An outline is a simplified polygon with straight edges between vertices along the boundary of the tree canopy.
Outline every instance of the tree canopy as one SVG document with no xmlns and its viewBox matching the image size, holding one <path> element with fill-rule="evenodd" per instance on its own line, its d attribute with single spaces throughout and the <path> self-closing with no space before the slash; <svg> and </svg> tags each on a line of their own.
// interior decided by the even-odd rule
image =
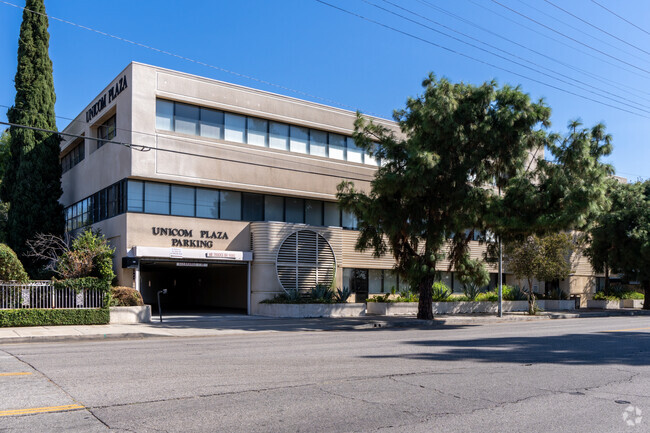
<svg viewBox="0 0 650 433">
<path fill-rule="evenodd" d="M 64 225 L 63 210 L 59 200 L 62 194 L 60 179 L 62 170 L 59 163 L 60 137 L 56 134 L 11 126 L 10 131 L 10 157 L 5 169 L 3 182 L 0 188 L 2 201 L 10 203 L 7 225 L 7 242 L 23 260 L 27 248 L 25 242 L 37 233 L 62 234 Z M 8 110 L 7 117 L 10 123 L 49 130 L 56 130 L 54 110 L 55 98 L 51 61 L 48 52 L 49 44 L 48 23 L 43 0 L 27 0 L 20 31 L 18 50 L 18 65 L 15 80 L 16 95 L 14 106 Z M 37 266 L 27 259 L 25 263 L 29 271 L 34 272 Z"/>
<path fill-rule="evenodd" d="M 650 181 L 622 184 L 614 181 L 610 185 L 611 208 L 607 212 L 603 212 L 597 220 L 596 224 L 590 231 L 590 245 L 586 251 L 593 266 L 597 271 L 603 272 L 606 266 L 614 273 L 623 274 L 628 281 L 640 281 L 645 293 L 644 309 L 650 309 L 650 305 L 647 301 L 650 297 Z"/>
<path fill-rule="evenodd" d="M 432 319 L 431 288 L 436 276 L 436 267 L 445 254 L 461 277 L 466 269 L 476 274 L 476 265 L 469 258 L 469 243 L 475 231 L 489 231 L 508 239 L 520 239 L 537 232 L 546 232 L 583 224 L 589 213 L 599 208 L 606 195 L 600 185 L 611 170 L 598 159 L 612 150 L 603 126 L 598 125 L 591 130 L 580 129 L 577 122 L 567 138 L 547 133 L 551 109 L 541 100 L 535 103 L 517 87 L 499 86 L 494 81 L 478 86 L 461 83 L 455 84 L 431 75 L 423 83 L 424 93 L 416 98 L 409 98 L 405 108 L 393 114 L 403 134 L 399 135 L 357 114 L 354 137 L 356 144 L 382 160 L 382 164 L 374 175 L 369 192 L 359 191 L 350 181 L 339 184 L 337 196 L 342 207 L 356 214 L 360 233 L 357 249 L 372 249 L 376 256 L 392 253 L 396 261 L 396 270 L 420 291 L 418 318 Z M 545 147 L 550 150 L 554 162 L 543 160 Z"/>
</svg>

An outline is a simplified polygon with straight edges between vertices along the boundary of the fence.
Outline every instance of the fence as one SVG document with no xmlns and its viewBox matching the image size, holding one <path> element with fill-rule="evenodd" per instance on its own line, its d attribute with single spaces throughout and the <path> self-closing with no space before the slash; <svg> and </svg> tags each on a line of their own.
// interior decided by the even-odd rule
<svg viewBox="0 0 650 433">
<path fill-rule="evenodd" d="M 84 289 L 78 292 L 70 288 L 57 289 L 51 281 L 38 281 L 27 283 L 8 282 L 0 281 L 0 309 L 26 309 L 43 308 L 74 309 L 79 308 L 86 309 L 101 308 L 103 305 L 103 293 L 95 289 Z"/>
</svg>

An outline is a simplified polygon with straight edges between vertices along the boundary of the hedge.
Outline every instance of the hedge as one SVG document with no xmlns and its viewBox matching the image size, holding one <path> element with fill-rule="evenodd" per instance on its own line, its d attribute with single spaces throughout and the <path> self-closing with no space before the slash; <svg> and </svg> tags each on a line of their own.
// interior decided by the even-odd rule
<svg viewBox="0 0 650 433">
<path fill-rule="evenodd" d="M 110 280 L 104 280 L 94 277 L 80 277 L 82 278 L 67 279 L 54 282 L 54 288 L 59 290 L 67 288 L 75 290 L 78 293 L 85 289 L 92 290 L 98 290 L 101 292 L 106 292 L 110 290 Z"/>
<path fill-rule="evenodd" d="M 108 324 L 110 320 L 109 308 L 102 308 L 100 309 L 24 309 L 0 310 L 0 327 L 50 326 L 57 325 L 91 325 Z"/>
</svg>

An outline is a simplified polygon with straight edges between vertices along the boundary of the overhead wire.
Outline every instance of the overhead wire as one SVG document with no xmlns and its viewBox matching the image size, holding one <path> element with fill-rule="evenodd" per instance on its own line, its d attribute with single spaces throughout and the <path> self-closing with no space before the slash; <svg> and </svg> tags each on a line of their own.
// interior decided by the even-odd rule
<svg viewBox="0 0 650 433">
<path fill-rule="evenodd" d="M 494 3 L 522 17 L 566 38 L 573 41 L 594 51 L 632 67 L 649 75 L 650 75 L 650 70 L 641 67 L 626 61 L 601 50 L 583 42 L 571 36 L 557 30 L 514 9 L 502 3 L 497 0 L 490 0 Z"/>
<path fill-rule="evenodd" d="M 650 35 L 650 32 L 646 30 L 625 18 L 606 7 L 600 3 L 594 0 L 591 0 L 592 2 L 593 3 L 615 16 L 634 27 L 643 32 L 649 35 Z"/>
<path fill-rule="evenodd" d="M 587 100 L 644 118 L 650 118 L 643 114 L 620 107 L 580 94 L 526 75 L 508 69 L 448 47 L 405 31 L 396 28 L 384 23 L 380 22 L 344 8 L 334 5 L 323 0 L 313 0 L 317 2 L 355 17 L 372 23 L 414 39 L 477 62 L 514 75 L 559 91 L 576 96 L 583 99 Z"/>
<path fill-rule="evenodd" d="M 502 56 L 489 50 L 486 50 L 438 30 L 396 13 L 380 6 L 368 0 L 361 0 L 364 2 L 375 7 L 413 23 L 421 26 L 477 49 L 482 50 L 488 53 L 517 65 L 538 73 L 547 77 L 561 82 L 565 84 L 573 85 L 578 88 L 589 93 L 609 100 L 618 103 L 620 103 L 641 111 L 650 113 L 650 106 L 642 104 L 614 93 L 596 87 L 583 81 L 558 72 L 545 66 L 517 55 L 454 29 L 392 2 L 388 0 L 382 0 L 386 3 L 412 14 L 467 38 L 511 56 L 517 59 L 531 64 L 539 68 L 561 77 L 562 78 L 558 78 Z M 567 79 L 599 91 L 596 92 L 574 84 L 566 80 Z M 600 92 L 610 95 L 619 100 L 607 96 L 597 92 Z M 638 106 L 632 107 L 624 102 Z"/>
<path fill-rule="evenodd" d="M 304 97 L 315 99 L 353 111 L 357 111 L 358 108 L 337 101 L 332 99 L 323 97 L 258 78 L 204 62 L 182 55 L 134 41 L 112 34 L 102 31 L 64 19 L 47 14 L 35 11 L 9 2 L 5 0 L 0 0 L 0 3 L 57 21 L 108 37 L 116 40 L 163 54 L 190 62 L 206 67 L 269 86 L 300 95 Z M 382 117 L 376 114 L 368 112 L 370 115 Z"/>
<path fill-rule="evenodd" d="M 650 52 L 643 49 L 607 31 L 576 15 L 554 3 L 549 0 L 544 0 L 545 2 L 576 19 L 593 28 L 619 41 L 648 55 L 650 55 Z"/>
<path fill-rule="evenodd" d="M 640 77 L 647 78 L 644 73 L 643 75 L 637 71 L 630 69 L 625 66 L 613 62 L 593 54 L 593 53 L 585 51 L 560 39 L 555 38 L 545 33 L 539 31 L 529 26 L 523 24 L 505 15 L 499 13 L 474 0 L 466 0 L 466 1 L 518 26 L 564 46 L 572 50 L 582 54 L 598 61 L 625 71 Z M 650 93 L 642 90 L 637 91 L 650 95 Z M 630 88 L 630 86 L 624 86 Z"/>
<path fill-rule="evenodd" d="M 650 99 L 637 96 L 640 93 L 650 95 L 650 93 L 634 87 L 617 82 L 605 77 L 563 61 L 525 45 L 482 26 L 476 23 L 425 0 L 415 0 L 432 9 L 442 13 L 471 26 L 489 34 L 549 60 L 562 66 L 590 77 L 595 80 L 628 94 L 636 96 L 650 103 Z M 626 88 L 631 89 L 634 93 L 624 89 Z M 552 41 L 561 42 L 551 38 Z M 524 26 L 526 29 L 533 30 L 528 28 Z"/>
</svg>

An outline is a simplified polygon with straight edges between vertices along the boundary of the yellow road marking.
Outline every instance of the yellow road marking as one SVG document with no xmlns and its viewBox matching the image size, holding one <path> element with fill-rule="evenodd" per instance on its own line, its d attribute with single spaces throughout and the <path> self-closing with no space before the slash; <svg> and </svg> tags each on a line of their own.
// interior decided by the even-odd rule
<svg viewBox="0 0 650 433">
<path fill-rule="evenodd" d="M 646 330 L 650 329 L 650 327 L 644 327 L 640 328 L 636 328 L 622 329 L 615 330 L 601 331 L 604 332 L 622 332 L 633 331 L 642 330 Z"/>
<path fill-rule="evenodd" d="M 83 409 L 84 406 L 76 404 L 71 405 L 55 406 L 48 407 L 32 408 L 19 409 L 0 411 L 0 417 L 5 416 L 10 416 L 19 415 L 40 413 L 62 411 L 66 411 L 79 409 Z"/>
<path fill-rule="evenodd" d="M 33 373 L 29 372 L 15 372 L 11 373 L 0 373 L 0 376 L 17 376 L 26 375 L 30 375 Z"/>
</svg>

